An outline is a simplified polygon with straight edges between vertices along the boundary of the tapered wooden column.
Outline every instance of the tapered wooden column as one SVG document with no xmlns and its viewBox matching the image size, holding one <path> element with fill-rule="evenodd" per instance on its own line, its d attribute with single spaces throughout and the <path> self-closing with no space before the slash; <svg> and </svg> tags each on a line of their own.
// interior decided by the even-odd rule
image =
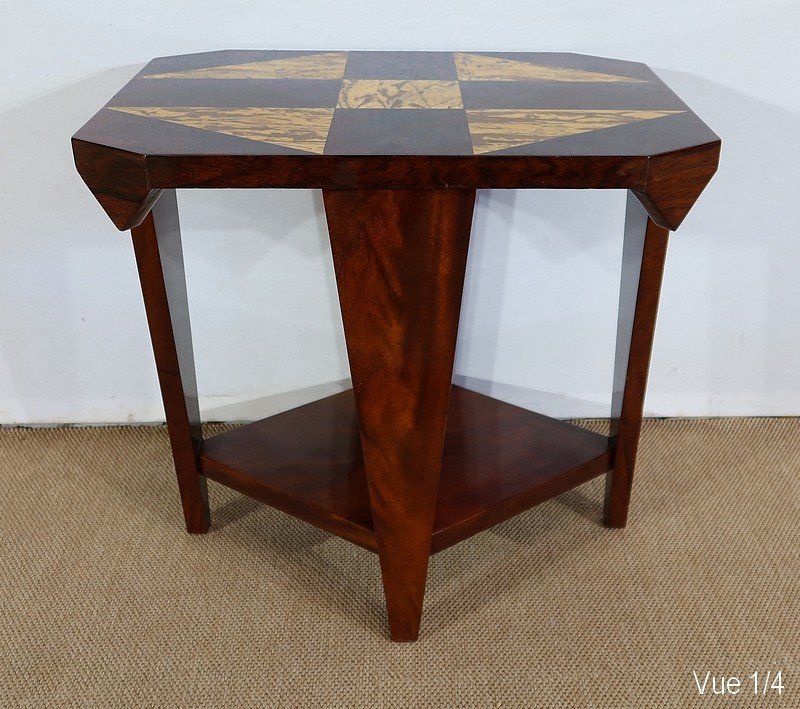
<svg viewBox="0 0 800 709">
<path fill-rule="evenodd" d="M 475 195 L 475 190 L 325 190 L 324 197 L 360 429 L 362 447 L 392 639 L 409 642 L 418 636 L 432 534 L 465 268 Z"/>
<path fill-rule="evenodd" d="M 169 434 L 187 530 L 192 533 L 205 533 L 210 525 L 205 476 L 200 475 L 199 454 L 202 441 L 197 390 L 176 196 L 174 190 L 165 190 L 141 225 L 132 229 L 132 237 Z"/>
<path fill-rule="evenodd" d="M 627 205 L 623 251 L 610 433 L 614 446 L 613 469 L 607 474 L 607 480 L 604 518 L 608 527 L 624 527 L 627 519 L 643 412 L 643 407 L 669 232 L 652 221 L 636 197 L 629 191 Z"/>
</svg>

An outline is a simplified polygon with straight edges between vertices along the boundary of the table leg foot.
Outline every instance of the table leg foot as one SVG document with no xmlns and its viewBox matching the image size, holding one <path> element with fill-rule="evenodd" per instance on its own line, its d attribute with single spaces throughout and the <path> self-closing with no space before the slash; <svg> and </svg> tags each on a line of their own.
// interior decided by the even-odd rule
<svg viewBox="0 0 800 709">
<path fill-rule="evenodd" d="M 324 190 L 324 198 L 358 416 L 361 442 L 392 638 L 397 641 L 412 641 L 418 637 L 432 535 L 461 299 L 475 195 L 475 190 Z"/>
<path fill-rule="evenodd" d="M 165 190 L 141 225 L 132 229 L 132 237 L 152 344 L 155 358 L 186 527 L 189 533 L 204 533 L 209 529 L 210 520 L 205 477 L 200 474 L 199 459 L 202 439 L 181 242 L 175 190 Z"/>
<path fill-rule="evenodd" d="M 610 434 L 614 449 L 612 470 L 607 474 L 604 519 L 606 526 L 619 528 L 626 526 L 641 426 L 644 400 L 669 231 L 652 222 L 634 194 L 628 193 L 620 295 Z"/>
</svg>

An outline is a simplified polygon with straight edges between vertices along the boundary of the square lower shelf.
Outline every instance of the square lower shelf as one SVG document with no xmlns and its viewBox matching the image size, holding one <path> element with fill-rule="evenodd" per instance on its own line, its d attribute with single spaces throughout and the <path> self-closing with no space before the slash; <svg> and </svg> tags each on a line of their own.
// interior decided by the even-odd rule
<svg viewBox="0 0 800 709">
<path fill-rule="evenodd" d="M 611 455 L 609 438 L 456 386 L 452 387 L 431 554 L 448 547 L 609 470 Z M 230 431 L 205 440 L 201 456 L 202 472 L 209 478 L 375 552 L 377 548 L 360 445 L 354 396 L 351 390 Z"/>
</svg>

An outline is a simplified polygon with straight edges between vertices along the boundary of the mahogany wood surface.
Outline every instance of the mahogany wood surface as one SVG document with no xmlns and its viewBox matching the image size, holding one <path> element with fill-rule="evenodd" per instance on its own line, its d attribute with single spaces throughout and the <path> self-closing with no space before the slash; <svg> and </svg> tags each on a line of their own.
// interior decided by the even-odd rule
<svg viewBox="0 0 800 709">
<path fill-rule="evenodd" d="M 392 637 L 396 640 L 414 640 L 418 635 L 431 542 L 462 293 L 475 196 L 474 190 L 325 190 L 323 194 L 358 416 L 363 454 Z"/>
<path fill-rule="evenodd" d="M 191 533 L 205 533 L 209 525 L 209 513 L 205 478 L 200 474 L 199 457 L 202 440 L 197 390 L 176 196 L 173 189 L 165 193 L 139 227 L 133 229 L 132 238 L 165 412 L 187 530 Z"/>
<path fill-rule="evenodd" d="M 431 549 L 433 554 L 609 470 L 611 453 L 609 438 L 586 430 L 453 385 L 451 391 Z M 354 395 L 350 390 L 204 440 L 201 462 L 204 475 L 377 553 L 377 547 L 365 472 Z"/>
<path fill-rule="evenodd" d="M 162 188 L 284 187 L 338 189 L 621 188 L 634 190 L 658 225 L 675 230 L 716 170 L 721 140 L 644 64 L 564 53 L 261 51 L 213 52 L 154 59 L 72 138 L 77 170 L 119 229 L 128 229 L 140 222 Z"/>
<path fill-rule="evenodd" d="M 132 234 L 187 529 L 204 533 L 209 524 L 205 479 L 209 477 L 379 554 L 392 639 L 413 640 L 418 636 L 429 556 L 597 475 L 608 472 L 605 517 L 608 526 L 626 525 L 668 232 L 677 228 L 717 169 L 721 141 L 646 65 L 563 53 L 266 51 L 220 51 L 154 59 L 72 138 L 77 171 L 116 226 Z M 475 194 L 477 188 L 589 188 L 629 190 L 619 306 L 611 436 L 604 437 L 450 385 Z M 354 390 L 202 441 L 175 188 L 322 188 Z"/>
<path fill-rule="evenodd" d="M 622 527 L 626 525 L 641 426 L 645 393 L 669 233 L 666 229 L 656 225 L 633 195 L 628 196 L 623 248 L 623 254 L 610 432 L 614 445 L 613 470 L 608 474 L 604 517 L 607 526 Z"/>
</svg>

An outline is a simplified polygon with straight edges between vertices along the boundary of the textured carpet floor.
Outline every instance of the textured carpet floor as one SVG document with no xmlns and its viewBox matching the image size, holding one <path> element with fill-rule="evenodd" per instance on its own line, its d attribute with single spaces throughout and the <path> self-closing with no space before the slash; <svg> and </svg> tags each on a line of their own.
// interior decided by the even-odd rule
<svg viewBox="0 0 800 709">
<path fill-rule="evenodd" d="M 718 705 L 710 696 L 699 697 L 691 672 L 746 676 L 755 671 L 783 670 L 784 695 L 754 698 L 750 679 L 729 706 L 800 706 L 800 420 L 746 420 L 647 421 L 644 428 L 631 520 L 627 529 L 611 531 L 599 525 L 603 483 L 600 478 L 432 558 L 421 638 L 415 645 L 389 643 L 376 556 L 210 482 L 214 530 L 203 537 L 183 532 L 165 428 L 0 429 L 0 706 L 297 707 L 638 707 Z"/>
</svg>

